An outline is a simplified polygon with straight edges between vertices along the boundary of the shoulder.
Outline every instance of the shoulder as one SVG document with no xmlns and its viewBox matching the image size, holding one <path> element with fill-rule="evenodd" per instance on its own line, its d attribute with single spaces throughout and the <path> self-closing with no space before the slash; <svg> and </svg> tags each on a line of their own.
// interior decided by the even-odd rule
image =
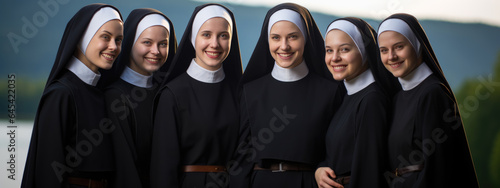
<svg viewBox="0 0 500 188">
<path fill-rule="evenodd" d="M 56 81 L 48 85 L 47 88 L 44 90 L 43 97 L 59 97 L 63 98 L 68 97 L 72 97 L 73 93 L 72 89 L 71 89 L 70 85 L 57 81 Z"/>
<path fill-rule="evenodd" d="M 117 96 L 118 96 L 124 93 L 124 89 L 125 89 L 119 81 L 119 79 L 108 86 L 104 89 L 104 93 L 106 97 Z"/>
<path fill-rule="evenodd" d="M 262 87 L 264 83 L 265 84 L 266 84 L 270 82 L 272 78 L 271 74 L 270 73 L 244 84 L 243 86 L 246 90 L 247 89 L 258 87 Z"/>
<path fill-rule="evenodd" d="M 64 107 L 68 107 L 68 105 L 76 103 L 75 102 L 74 91 L 67 85 L 57 81 L 56 81 L 47 86 L 47 87 L 44 91 L 44 92 L 40 101 L 40 106 L 47 106 L 45 105 Z"/>
<path fill-rule="evenodd" d="M 162 88 L 162 91 L 163 90 L 168 87 L 171 91 L 176 91 L 184 89 L 190 87 L 190 85 L 189 83 L 193 80 L 187 73 L 183 73 L 167 83 L 165 87 Z"/>
<path fill-rule="evenodd" d="M 388 106 L 389 102 L 388 98 L 377 84 L 371 84 L 366 88 L 367 90 L 366 91 L 362 93 L 361 104 L 361 105 L 369 107 L 384 107 Z"/>
<path fill-rule="evenodd" d="M 443 83 L 439 82 L 427 82 L 420 90 L 421 99 L 422 98 L 426 99 L 441 98 L 447 98 L 451 99 L 450 93 L 451 93 Z"/>
</svg>

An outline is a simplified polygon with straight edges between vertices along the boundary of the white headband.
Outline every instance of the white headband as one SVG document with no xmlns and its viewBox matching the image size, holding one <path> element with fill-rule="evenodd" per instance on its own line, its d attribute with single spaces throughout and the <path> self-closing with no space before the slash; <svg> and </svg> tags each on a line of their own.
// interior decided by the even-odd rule
<svg viewBox="0 0 500 188">
<path fill-rule="evenodd" d="M 418 56 L 419 53 L 420 55 L 420 43 L 418 39 L 414 33 L 406 22 L 400 19 L 393 18 L 385 21 L 379 26 L 378 37 L 382 33 L 386 31 L 394 31 L 399 33 L 406 37 L 408 40 L 412 45 Z"/>
<path fill-rule="evenodd" d="M 208 20 L 212 18 L 217 17 L 224 18 L 228 22 L 230 27 L 230 31 L 232 31 L 232 25 L 233 25 L 231 16 L 230 15 L 227 11 L 227 10 L 219 6 L 215 5 L 211 5 L 205 7 L 198 12 L 194 19 L 192 27 L 191 37 L 191 41 L 193 45 L 194 48 L 195 46 L 195 41 L 199 30 L 204 23 Z"/>
<path fill-rule="evenodd" d="M 114 9 L 110 7 L 104 7 L 97 11 L 93 16 L 80 42 L 79 46 L 82 51 L 83 54 L 85 55 L 86 50 L 89 43 L 95 34 L 100 28 L 103 25 L 107 22 L 111 20 L 115 20 L 116 19 L 122 21 L 119 13 Z"/>
<path fill-rule="evenodd" d="M 360 32 L 356 26 L 352 23 L 346 20 L 339 20 L 330 24 L 325 35 L 326 38 L 326 36 L 331 30 L 336 29 L 340 30 L 344 32 L 349 35 L 354 42 L 361 54 L 363 65 L 367 59 L 367 56 L 362 36 Z"/>
<path fill-rule="evenodd" d="M 137 27 L 135 36 L 134 43 L 135 45 L 135 43 L 144 30 L 150 27 L 155 26 L 163 26 L 169 32 L 170 32 L 170 28 L 168 20 L 160 14 L 150 14 L 146 16 L 139 22 L 139 23 Z"/>
<path fill-rule="evenodd" d="M 298 27 L 302 34 L 305 39 L 307 39 L 306 36 L 305 27 L 300 14 L 292 10 L 287 9 L 283 9 L 278 11 L 277 11 L 269 18 L 268 33 L 268 39 L 270 36 L 270 31 L 272 27 L 276 22 L 283 21 L 288 21 L 293 23 Z"/>
</svg>

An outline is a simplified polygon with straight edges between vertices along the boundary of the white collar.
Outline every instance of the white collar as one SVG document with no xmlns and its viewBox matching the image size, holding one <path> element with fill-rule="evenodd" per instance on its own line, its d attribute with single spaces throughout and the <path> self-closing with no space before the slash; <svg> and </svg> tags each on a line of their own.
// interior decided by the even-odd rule
<svg viewBox="0 0 500 188">
<path fill-rule="evenodd" d="M 291 68 L 283 68 L 281 67 L 275 62 L 273 69 L 271 73 L 272 77 L 279 81 L 286 82 L 292 82 L 300 80 L 305 77 L 306 77 L 309 71 L 305 61 L 302 61 L 300 64 L 295 67 Z"/>
<path fill-rule="evenodd" d="M 432 74 L 432 70 L 429 68 L 425 62 L 422 62 L 422 64 L 406 76 L 403 79 L 402 77 L 398 78 L 399 81 L 404 91 L 407 91 L 412 89 L 416 87 L 417 86 L 430 75 Z"/>
<path fill-rule="evenodd" d="M 78 78 L 87 84 L 92 86 L 96 86 L 101 76 L 102 75 L 98 72 L 97 74 L 94 72 L 82 62 L 77 58 L 73 55 L 66 67 L 69 71 L 73 72 Z"/>
<path fill-rule="evenodd" d="M 211 71 L 204 68 L 200 66 L 196 63 L 194 59 L 191 62 L 191 63 L 186 72 L 192 78 L 205 83 L 217 83 L 221 82 L 225 78 L 225 74 L 222 66 L 218 69 L 214 71 Z"/>
<path fill-rule="evenodd" d="M 368 86 L 375 81 L 372 71 L 369 69 L 368 69 L 362 73 L 355 78 L 351 79 L 350 81 L 344 80 L 345 86 L 347 90 L 347 94 L 350 95 L 352 95 L 360 91 Z"/>
<path fill-rule="evenodd" d="M 123 72 L 120 77 L 123 80 L 133 85 L 144 88 L 150 88 L 153 86 L 152 79 L 154 77 L 150 76 L 146 76 L 139 73 L 138 73 L 132 69 L 127 66 L 126 66 Z"/>
</svg>

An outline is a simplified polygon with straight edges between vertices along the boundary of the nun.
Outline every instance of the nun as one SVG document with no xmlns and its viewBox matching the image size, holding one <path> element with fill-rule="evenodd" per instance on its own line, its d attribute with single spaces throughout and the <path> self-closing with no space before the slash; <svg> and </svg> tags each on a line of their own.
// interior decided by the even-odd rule
<svg viewBox="0 0 500 188">
<path fill-rule="evenodd" d="M 388 115 L 390 114 L 388 94 L 394 93 L 395 89 L 391 89 L 397 81 L 383 66 L 380 62 L 378 48 L 376 44 L 376 31 L 362 19 L 351 17 L 336 19 L 328 26 L 325 36 L 325 61 L 335 80 L 343 81 L 347 91 L 341 106 L 331 122 L 326 135 L 326 157 L 316 172 L 316 179 L 319 187 L 387 187 L 383 174 L 386 169 L 386 142 L 388 126 Z"/>
<path fill-rule="evenodd" d="M 271 8 L 266 15 L 261 34 L 241 81 L 241 120 L 240 143 L 235 154 L 235 164 L 231 168 L 231 187 L 277 187 L 300 188 L 317 187 L 314 172 L 319 162 L 324 159 L 325 133 L 332 118 L 341 101 L 341 85 L 334 81 L 324 62 L 324 42 L 316 23 L 307 9 L 299 5 L 291 3 L 284 3 Z"/>
<path fill-rule="evenodd" d="M 226 167 L 237 144 L 239 125 L 239 119 L 236 93 L 239 80 L 242 74 L 242 66 L 235 20 L 232 12 L 224 6 L 217 4 L 206 4 L 196 7 L 185 30 L 172 64 L 163 85 L 158 94 L 158 99 L 154 116 L 154 125 L 151 164 L 151 187 L 182 187 L 186 188 L 203 187 L 227 187 L 229 179 Z"/>
<path fill-rule="evenodd" d="M 117 187 L 149 187 L 149 169 L 151 154 L 151 143 L 153 127 L 152 120 L 153 99 L 161 83 L 161 74 L 165 74 L 177 47 L 176 39 L 172 23 L 164 14 L 157 10 L 149 8 L 142 8 L 131 11 L 124 24 L 124 35 L 122 51 L 112 69 L 109 79 L 114 82 L 106 88 L 105 93 L 108 115 L 117 129 L 114 135 L 117 175 Z"/>
<path fill-rule="evenodd" d="M 402 89 L 393 98 L 393 108 L 392 119 L 388 139 L 388 158 L 391 171 L 385 175 L 390 181 L 391 187 L 478 187 L 476 175 L 456 100 L 450 86 L 447 81 L 423 28 L 414 16 L 406 14 L 393 14 L 380 24 L 378 31 L 378 42 L 382 63 L 400 82 Z"/>
<path fill-rule="evenodd" d="M 36 114 L 30 146 L 21 187 L 107 187 L 112 186 L 114 166 L 111 133 L 116 129 L 106 115 L 104 93 L 96 86 L 101 75 L 99 70 L 111 69 L 113 63 L 120 53 L 123 34 L 123 23 L 119 10 L 112 6 L 103 4 L 91 4 L 80 9 L 69 21 L 64 32 L 55 61 L 48 79 Z"/>
</svg>

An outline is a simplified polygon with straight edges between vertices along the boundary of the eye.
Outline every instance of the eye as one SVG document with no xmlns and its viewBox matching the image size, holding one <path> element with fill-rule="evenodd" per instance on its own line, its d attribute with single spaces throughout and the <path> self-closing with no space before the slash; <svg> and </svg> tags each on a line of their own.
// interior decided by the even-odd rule
<svg viewBox="0 0 500 188">
<path fill-rule="evenodd" d="M 229 38 L 229 34 L 225 33 L 221 34 L 220 37 L 224 39 L 228 39 Z"/>
<path fill-rule="evenodd" d="M 299 37 L 296 35 L 291 35 L 290 38 L 293 39 L 297 39 Z"/>
<path fill-rule="evenodd" d="M 164 42 L 162 43 L 160 43 L 160 47 L 168 47 L 168 43 Z"/>
<path fill-rule="evenodd" d="M 340 49 L 340 52 L 344 52 L 345 53 L 350 51 L 350 49 L 346 47 L 344 47 Z"/>
<path fill-rule="evenodd" d="M 210 38 L 210 34 L 208 33 L 202 33 L 201 36 L 206 38 Z"/>
<path fill-rule="evenodd" d="M 333 53 L 333 50 L 331 49 L 326 49 L 326 51 L 325 49 L 326 53 Z"/>
<path fill-rule="evenodd" d="M 117 44 L 121 44 L 123 39 L 119 38 L 120 39 L 116 39 L 115 42 Z"/>
<path fill-rule="evenodd" d="M 403 49 L 405 47 L 403 45 L 400 45 L 396 46 L 396 49 Z"/>
<path fill-rule="evenodd" d="M 109 41 L 111 37 L 107 35 L 103 35 L 100 37 L 107 41 Z"/>
<path fill-rule="evenodd" d="M 275 35 L 270 37 L 272 38 L 270 39 L 275 40 L 279 40 L 281 38 L 279 36 Z"/>
<path fill-rule="evenodd" d="M 384 54 L 388 52 L 388 50 L 384 48 L 382 48 L 381 47 L 380 52 Z"/>
</svg>

